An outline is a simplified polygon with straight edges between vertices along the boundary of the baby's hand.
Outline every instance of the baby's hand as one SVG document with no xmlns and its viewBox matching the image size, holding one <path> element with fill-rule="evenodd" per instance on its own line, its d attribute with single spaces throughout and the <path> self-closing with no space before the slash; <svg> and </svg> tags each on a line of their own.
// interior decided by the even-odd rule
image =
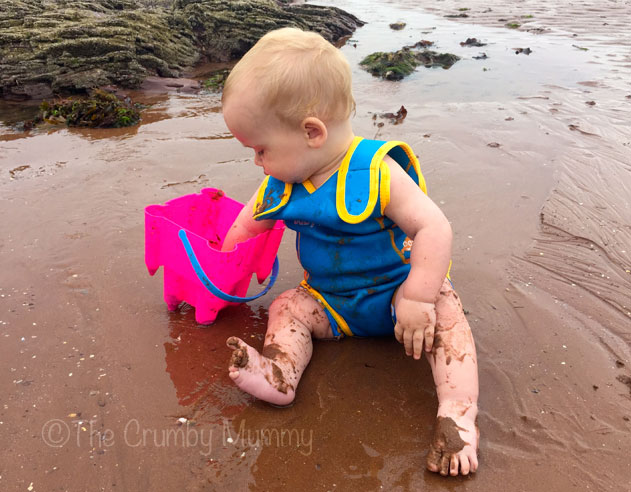
<svg viewBox="0 0 631 492">
<path fill-rule="evenodd" d="M 396 317 L 397 321 L 394 329 L 396 338 L 399 342 L 404 344 L 406 355 L 413 355 L 414 359 L 420 359 L 422 351 L 424 345 L 427 352 L 431 351 L 433 345 L 436 319 L 435 304 L 402 298 L 399 301 L 396 308 Z"/>
</svg>

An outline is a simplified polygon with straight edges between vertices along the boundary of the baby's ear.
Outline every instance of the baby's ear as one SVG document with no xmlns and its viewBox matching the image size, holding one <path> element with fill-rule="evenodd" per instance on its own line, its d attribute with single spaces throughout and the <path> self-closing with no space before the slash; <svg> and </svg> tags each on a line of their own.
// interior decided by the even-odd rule
<svg viewBox="0 0 631 492">
<path fill-rule="evenodd" d="M 328 135 L 326 125 L 319 119 L 315 117 L 306 117 L 301 124 L 301 128 L 305 136 L 308 146 L 312 148 L 320 148 L 326 142 Z"/>
</svg>

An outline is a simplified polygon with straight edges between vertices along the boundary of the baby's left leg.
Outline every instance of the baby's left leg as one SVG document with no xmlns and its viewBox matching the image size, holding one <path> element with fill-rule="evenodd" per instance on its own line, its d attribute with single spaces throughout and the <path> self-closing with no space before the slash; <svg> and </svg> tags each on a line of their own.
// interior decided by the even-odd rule
<svg viewBox="0 0 631 492">
<path fill-rule="evenodd" d="M 328 318 L 321 305 L 302 288 L 298 288 L 282 293 L 270 306 L 268 326 L 263 349 L 261 353 L 235 336 L 227 339 L 227 345 L 234 350 L 229 369 L 229 375 L 242 390 L 260 399 L 278 405 L 287 405 L 293 401 L 298 383 L 312 355 L 312 338 L 332 338 L 333 334 Z"/>
<path fill-rule="evenodd" d="M 477 427 L 478 372 L 475 345 L 468 322 L 464 315 L 462 304 L 449 282 L 445 280 L 435 303 L 436 315 L 435 337 L 433 347 L 428 356 L 434 379 L 439 403 L 437 419 L 429 453 L 427 457 L 427 468 L 431 471 L 446 475 L 466 474 L 477 471 L 478 463 L 477 455 L 479 435 Z"/>
</svg>

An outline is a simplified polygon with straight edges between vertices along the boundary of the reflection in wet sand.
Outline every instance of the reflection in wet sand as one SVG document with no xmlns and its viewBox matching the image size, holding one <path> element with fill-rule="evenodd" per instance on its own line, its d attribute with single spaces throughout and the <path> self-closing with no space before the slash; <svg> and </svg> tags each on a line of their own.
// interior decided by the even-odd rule
<svg viewBox="0 0 631 492">
<path fill-rule="evenodd" d="M 423 465 L 433 430 L 436 402 L 428 364 L 408 359 L 394 339 L 318 342 L 293 408 L 275 409 L 236 390 L 226 373 L 230 354 L 224 340 L 232 334 L 261 345 L 270 300 L 302 277 L 290 239 L 280 248 L 281 275 L 272 293 L 261 301 L 224 311 L 212 327 L 196 326 L 191 308 L 170 314 L 163 303 L 161 279 L 148 276 L 143 261 L 143 207 L 214 185 L 243 202 L 262 179 L 249 153 L 226 134 L 217 94 L 133 94 L 149 105 L 138 128 L 111 130 L 40 128 L 23 135 L 12 130 L 17 108 L 2 104 L 0 134 L 0 259 L 0 354 L 7 377 L 1 380 L 0 435 L 4 445 L 0 483 L 3 490 L 45 489 L 274 490 L 293 488 L 387 489 L 458 488 L 489 491 L 518 490 L 626 490 L 631 477 L 627 468 L 631 423 L 630 370 L 631 212 L 629 203 L 631 148 L 628 131 L 629 59 L 621 36 L 631 16 L 619 3 L 564 10 L 560 2 L 544 5 L 532 0 L 482 13 L 489 7 L 472 0 L 468 19 L 449 20 L 442 17 L 462 7 L 455 1 L 428 4 L 439 16 L 424 13 L 409 2 L 383 3 L 349 3 L 347 8 L 370 22 L 343 49 L 353 65 L 370 51 L 394 49 L 427 38 L 466 58 L 447 71 L 422 69 L 400 83 L 380 81 L 357 68 L 354 75 L 358 109 L 355 121 L 357 134 L 408 141 L 419 155 L 431 195 L 451 220 L 455 234 L 453 275 L 475 336 L 480 366 L 481 467 L 475 477 L 446 480 L 424 471 Z M 395 111 L 404 105 L 408 113 L 402 124 L 377 126 L 371 116 Z M 51 442 L 45 426 L 53 418 L 68 426 L 72 440 Z M 486 43 L 487 60 L 472 60 L 478 53 L 458 43 L 474 36 Z M 274 439 L 282 432 L 303 432 L 304 441 Z M 505 29 L 499 19 L 520 20 L 519 31 Z M 407 28 L 393 33 L 387 24 L 405 18 Z M 531 47 L 531 55 L 514 55 L 513 46 Z M 162 431 L 181 439 L 164 443 Z"/>
</svg>

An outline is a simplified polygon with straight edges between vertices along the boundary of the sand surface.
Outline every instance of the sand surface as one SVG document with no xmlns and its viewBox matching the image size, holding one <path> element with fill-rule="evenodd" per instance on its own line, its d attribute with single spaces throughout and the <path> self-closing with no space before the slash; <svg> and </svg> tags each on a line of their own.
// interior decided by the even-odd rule
<svg viewBox="0 0 631 492">
<path fill-rule="evenodd" d="M 114 130 L 42 128 L 27 134 L 14 132 L 8 123 L 29 112 L 25 105 L 0 103 L 0 290 L 0 490 L 320 490 L 631 491 L 631 225 L 631 77 L 630 40 L 631 4 L 621 1 L 575 3 L 533 0 L 497 7 L 481 2 L 351 1 L 342 6 L 367 22 L 342 48 L 353 66 L 357 107 L 354 130 L 362 137 L 405 140 L 418 152 L 431 195 L 450 219 L 455 233 L 452 274 L 474 332 L 480 367 L 480 470 L 474 477 L 445 479 L 425 471 L 423 465 L 434 423 L 436 400 L 428 364 L 408 359 L 395 339 L 346 339 L 338 343 L 318 342 L 293 407 L 279 410 L 242 394 L 228 379 L 226 338 L 234 334 L 261 346 L 272 297 L 297 284 L 302 274 L 293 249 L 293 233 L 287 231 L 280 253 L 281 275 L 272 292 L 261 300 L 224 311 L 212 327 L 197 326 L 192 308 L 169 314 L 162 299 L 161 273 L 151 278 L 144 267 L 143 207 L 208 187 L 220 188 L 235 199 L 246 200 L 262 178 L 249 152 L 231 137 L 223 123 L 218 96 L 146 92 L 136 95 L 151 104 L 138 128 Z M 449 51 L 463 58 L 449 70 L 421 68 L 404 82 L 380 82 L 358 68 L 358 61 L 373 51 L 397 49 L 425 38 L 435 42 L 437 51 Z M 403 104 L 408 116 L 399 126 L 372 115 L 396 111 Z M 460 47 L 471 36 L 488 46 Z M 389 22 L 406 21 L 403 31 L 390 31 Z M 531 48 L 531 55 L 515 54 L 516 48 Z M 443 17 L 466 13 L 466 18 Z"/>
</svg>

